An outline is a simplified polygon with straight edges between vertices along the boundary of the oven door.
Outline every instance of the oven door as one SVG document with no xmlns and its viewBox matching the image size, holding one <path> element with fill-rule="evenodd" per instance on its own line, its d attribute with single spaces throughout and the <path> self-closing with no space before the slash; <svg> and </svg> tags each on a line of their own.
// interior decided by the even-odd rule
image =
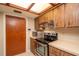
<svg viewBox="0 0 79 59">
<path fill-rule="evenodd" d="M 36 50 L 37 54 L 43 56 L 47 56 L 48 54 L 48 48 L 47 44 L 41 43 L 42 42 L 37 42 L 37 46 Z"/>
</svg>

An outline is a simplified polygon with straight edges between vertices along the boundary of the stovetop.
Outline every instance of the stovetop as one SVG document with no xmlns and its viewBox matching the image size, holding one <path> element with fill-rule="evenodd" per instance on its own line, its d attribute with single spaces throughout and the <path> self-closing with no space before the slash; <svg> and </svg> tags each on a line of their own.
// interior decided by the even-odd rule
<svg viewBox="0 0 79 59">
<path fill-rule="evenodd" d="M 43 38 L 40 38 L 36 39 L 37 41 L 42 43 L 47 44 L 50 42 L 51 42 L 53 41 L 48 41 Z"/>
</svg>

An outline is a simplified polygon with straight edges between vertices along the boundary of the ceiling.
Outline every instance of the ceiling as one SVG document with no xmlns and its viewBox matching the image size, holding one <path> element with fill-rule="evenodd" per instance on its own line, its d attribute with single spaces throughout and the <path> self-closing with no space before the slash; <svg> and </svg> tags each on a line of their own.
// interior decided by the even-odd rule
<svg viewBox="0 0 79 59">
<path fill-rule="evenodd" d="M 5 5 L 16 8 L 26 11 L 39 15 L 49 9 L 57 5 L 59 3 L 5 3 Z"/>
<path fill-rule="evenodd" d="M 15 8 L 7 6 L 3 4 L 0 4 L 0 13 L 3 13 L 7 15 L 11 15 L 20 17 L 25 18 L 27 17 L 34 18 L 38 17 L 39 15 L 32 13 L 31 13 L 27 11 L 22 10 L 18 8 Z"/>
</svg>

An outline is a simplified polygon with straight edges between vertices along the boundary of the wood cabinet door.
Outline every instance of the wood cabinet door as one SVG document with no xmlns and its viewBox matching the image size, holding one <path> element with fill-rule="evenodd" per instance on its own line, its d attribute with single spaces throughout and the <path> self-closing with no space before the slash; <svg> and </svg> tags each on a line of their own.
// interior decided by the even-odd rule
<svg viewBox="0 0 79 59">
<path fill-rule="evenodd" d="M 62 5 L 60 6 L 55 9 L 54 10 L 54 16 L 56 28 L 59 28 L 64 27 L 64 5 Z"/>
<path fill-rule="evenodd" d="M 49 46 L 49 56 L 76 56 L 72 54 L 71 54 L 59 49 L 54 47 Z"/>
<path fill-rule="evenodd" d="M 61 54 L 61 50 L 57 49 L 57 48 L 49 46 L 49 56 L 60 56 Z"/>
<path fill-rule="evenodd" d="M 49 20 L 54 20 L 54 14 L 53 10 L 49 12 L 48 16 L 49 16 L 48 20 L 51 21 Z"/>
<path fill-rule="evenodd" d="M 49 15 L 47 14 L 49 13 L 47 13 L 43 15 L 44 22 L 48 22 Z"/>
<path fill-rule="evenodd" d="M 9 56 L 15 55 L 21 53 L 25 52 L 26 50 L 26 22 L 24 18 L 22 18 L 11 16 L 6 16 L 6 55 Z"/>
<path fill-rule="evenodd" d="M 46 21 L 50 23 L 52 20 L 54 23 L 54 11 L 52 10 L 47 13 L 46 14 L 47 18 Z"/>
<path fill-rule="evenodd" d="M 66 27 L 73 27 L 77 26 L 77 19 L 79 18 L 78 13 L 79 12 L 78 7 L 79 9 L 78 4 L 72 3 L 68 3 L 70 4 L 65 4 L 65 19 Z"/>
<path fill-rule="evenodd" d="M 71 54 L 66 52 L 63 52 L 63 56 L 75 56 Z"/>
<path fill-rule="evenodd" d="M 39 19 L 37 17 L 35 20 L 35 28 L 38 32 L 39 28 Z"/>
<path fill-rule="evenodd" d="M 34 52 L 34 48 L 33 45 L 34 47 L 34 42 L 32 38 L 30 38 L 30 48 L 32 53 Z"/>
<path fill-rule="evenodd" d="M 37 44 L 36 40 L 32 38 L 29 39 L 31 39 L 30 44 L 31 52 L 35 55 L 36 55 L 36 51 L 34 50 L 36 50 L 36 46 Z"/>
<path fill-rule="evenodd" d="M 43 23 L 44 21 L 45 23 L 45 17 L 43 16 L 42 15 L 39 19 L 39 24 Z"/>
<path fill-rule="evenodd" d="M 52 52 L 52 48 L 53 47 L 49 46 L 49 56 L 54 56 L 54 54 Z"/>
<path fill-rule="evenodd" d="M 35 44 L 34 39 L 31 38 L 30 44 L 31 46 L 30 45 L 32 53 L 34 53 L 34 46 Z"/>
<path fill-rule="evenodd" d="M 76 27 L 79 27 L 79 3 L 74 4 L 76 5 L 76 11 L 75 9 L 76 15 L 76 25 L 75 23 Z"/>
</svg>

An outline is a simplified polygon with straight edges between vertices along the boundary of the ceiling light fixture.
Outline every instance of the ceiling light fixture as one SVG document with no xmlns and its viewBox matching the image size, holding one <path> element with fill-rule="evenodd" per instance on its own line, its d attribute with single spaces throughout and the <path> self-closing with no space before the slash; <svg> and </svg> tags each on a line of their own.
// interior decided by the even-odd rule
<svg viewBox="0 0 79 59">
<path fill-rule="evenodd" d="M 49 3 L 35 3 L 35 4 L 30 10 L 35 12 L 38 13 L 39 13 L 51 6 Z"/>
</svg>

